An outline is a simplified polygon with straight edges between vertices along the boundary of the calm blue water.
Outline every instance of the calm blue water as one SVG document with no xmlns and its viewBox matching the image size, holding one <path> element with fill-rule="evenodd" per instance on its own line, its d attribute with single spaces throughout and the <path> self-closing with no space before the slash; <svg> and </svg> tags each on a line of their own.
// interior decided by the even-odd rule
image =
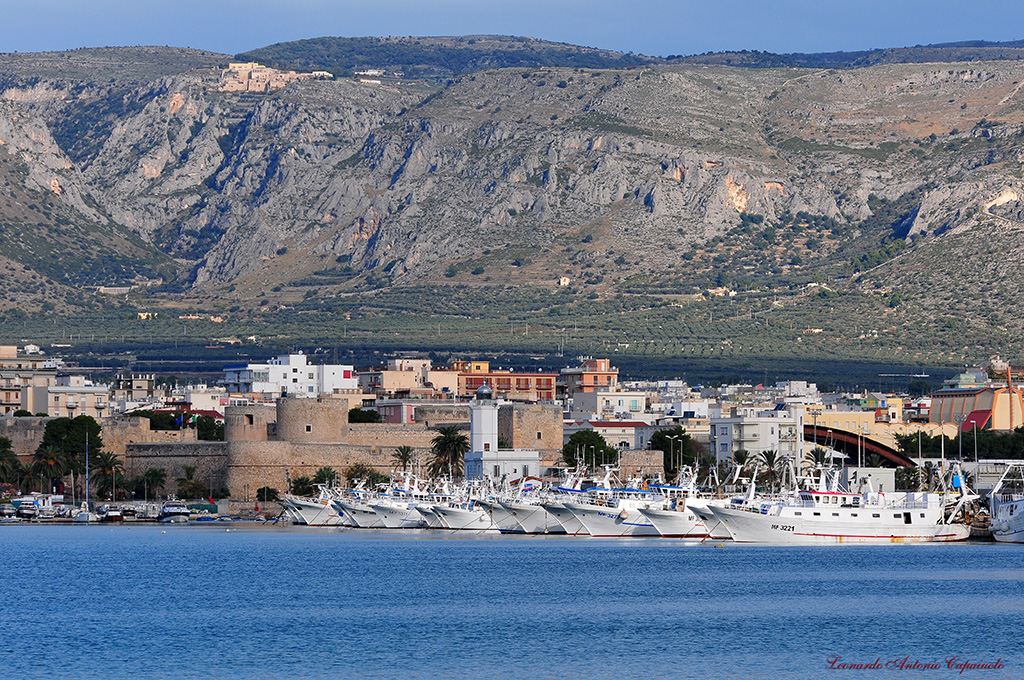
<svg viewBox="0 0 1024 680">
<path fill-rule="evenodd" d="M 523 678 L 1022 678 L 1024 671 L 1024 546 L 956 545 L 841 546 L 805 548 L 696 545 L 670 541 L 488 537 L 476 538 L 334 530 L 247 528 L 236 526 L 139 527 L 0 526 L 3 577 L 0 595 L 0 676 L 14 678 Z M 944 660 L 952 655 L 980 662 L 1003 658 L 1002 670 L 947 671 Z M 903 659 L 944 665 L 942 670 L 885 670 L 886 661 Z M 851 671 L 828 668 L 830 654 L 852 663 L 883 662 L 880 670 Z"/>
</svg>

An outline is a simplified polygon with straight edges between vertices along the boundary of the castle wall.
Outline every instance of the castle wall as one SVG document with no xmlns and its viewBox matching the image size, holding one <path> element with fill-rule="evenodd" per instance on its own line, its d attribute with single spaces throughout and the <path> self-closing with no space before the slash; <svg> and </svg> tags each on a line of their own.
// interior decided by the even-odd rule
<svg viewBox="0 0 1024 680">
<path fill-rule="evenodd" d="M 513 449 L 535 449 L 540 451 L 542 465 L 552 465 L 560 457 L 563 440 L 562 410 L 555 404 L 525 404 L 514 403 L 502 405 L 499 410 L 498 419 L 498 435 L 508 442 Z"/>
<path fill-rule="evenodd" d="M 298 398 L 282 398 L 277 401 L 277 439 L 295 443 L 339 443 L 348 441 L 348 400 L 337 398 L 320 399 Z"/>
<path fill-rule="evenodd" d="M 11 440 L 12 450 L 21 458 L 23 463 L 34 454 L 42 440 L 45 429 L 45 425 L 49 418 L 35 417 L 20 417 L 16 418 L 0 418 L 0 436 L 6 437 Z"/>
<path fill-rule="evenodd" d="M 197 430 L 190 428 L 169 431 L 159 430 L 150 430 L 150 422 L 147 418 L 119 416 L 102 419 L 98 421 L 102 428 L 101 433 L 104 450 L 110 452 L 123 459 L 126 454 L 128 446 L 133 443 L 192 442 L 197 442 Z"/>
<path fill-rule="evenodd" d="M 434 427 L 452 425 L 464 426 L 464 429 L 468 429 L 470 420 L 470 411 L 468 403 L 443 403 L 439 404 L 431 404 L 417 405 L 414 410 L 414 418 L 417 423 L 421 423 L 427 427 Z"/>
<path fill-rule="evenodd" d="M 227 446 L 226 442 L 190 442 L 186 443 L 133 443 L 128 445 L 125 460 L 125 473 L 128 478 L 139 477 L 152 468 L 161 468 L 165 470 L 167 479 L 162 494 L 174 494 L 176 487 L 176 480 L 185 478 L 184 466 L 191 466 L 196 468 L 193 478 L 210 485 L 215 489 L 227 486 L 228 477 Z"/>
<path fill-rule="evenodd" d="M 277 410 L 274 406 L 262 405 L 249 405 L 245 406 L 230 406 L 225 409 L 225 441 L 268 441 L 270 431 L 276 429 Z"/>
</svg>

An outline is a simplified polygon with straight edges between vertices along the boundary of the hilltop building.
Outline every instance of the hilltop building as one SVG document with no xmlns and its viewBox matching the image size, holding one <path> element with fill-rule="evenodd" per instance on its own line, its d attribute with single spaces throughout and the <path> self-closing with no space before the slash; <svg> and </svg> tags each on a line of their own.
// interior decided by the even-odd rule
<svg viewBox="0 0 1024 680">
<path fill-rule="evenodd" d="M 260 401 L 272 401 L 280 397 L 300 397 L 313 398 L 333 394 L 355 394 L 359 392 L 359 380 L 352 365 L 319 365 L 309 364 L 307 355 L 300 353 L 283 355 L 262 364 L 240 364 L 224 366 L 223 386 L 229 393 L 261 395 Z"/>
</svg>

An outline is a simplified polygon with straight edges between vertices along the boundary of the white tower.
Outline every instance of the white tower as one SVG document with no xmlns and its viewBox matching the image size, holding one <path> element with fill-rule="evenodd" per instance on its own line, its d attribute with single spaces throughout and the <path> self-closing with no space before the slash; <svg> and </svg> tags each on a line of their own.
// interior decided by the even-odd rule
<svg viewBox="0 0 1024 680">
<path fill-rule="evenodd" d="M 498 418 L 499 402 L 493 399 L 493 392 L 485 383 L 476 392 L 476 398 L 470 405 L 471 418 L 470 427 L 470 451 L 477 453 L 489 453 L 498 451 Z"/>
</svg>

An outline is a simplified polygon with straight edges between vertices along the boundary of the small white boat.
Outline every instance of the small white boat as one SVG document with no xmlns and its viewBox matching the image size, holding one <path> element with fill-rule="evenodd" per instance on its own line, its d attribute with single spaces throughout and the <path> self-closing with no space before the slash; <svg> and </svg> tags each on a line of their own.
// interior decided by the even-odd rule
<svg viewBox="0 0 1024 680">
<path fill-rule="evenodd" d="M 161 523 L 187 523 L 191 512 L 185 503 L 179 500 L 174 499 L 170 499 L 162 504 L 160 512 L 156 520 Z"/>
</svg>

